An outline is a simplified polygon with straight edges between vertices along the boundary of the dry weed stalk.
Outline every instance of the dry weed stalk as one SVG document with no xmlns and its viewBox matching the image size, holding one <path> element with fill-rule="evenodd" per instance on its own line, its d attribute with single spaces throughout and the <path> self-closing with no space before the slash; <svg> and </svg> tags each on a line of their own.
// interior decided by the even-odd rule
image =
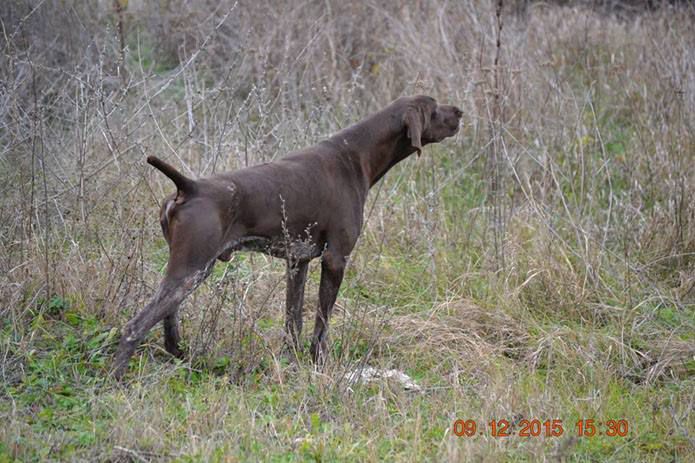
<svg viewBox="0 0 695 463">
<path fill-rule="evenodd" d="M 172 2 L 134 2 L 114 12 L 114 4 L 86 3 L 60 9 L 59 2 L 41 2 L 23 11 L 1 2 L 0 83 L 0 314 L 6 335 L 0 341 L 0 374 L 5 384 L 21 384 L 42 331 L 33 324 L 49 311 L 50 300 L 67 301 L 75 312 L 96 318 L 106 327 L 119 327 L 151 294 L 168 256 L 156 219 L 158 201 L 171 192 L 168 182 L 144 167 L 146 154 L 168 156 L 196 177 L 267 161 L 315 142 L 404 93 L 422 92 L 463 103 L 467 119 L 456 141 L 424 153 L 429 159 L 398 166 L 370 199 L 365 227 L 338 302 L 332 338 L 337 347 L 326 371 L 317 374 L 304 362 L 294 371 L 279 361 L 282 270 L 280 264 L 255 255 L 236 258 L 187 303 L 184 324 L 194 362 L 178 367 L 189 369 L 226 357 L 239 380 L 278 384 L 288 393 L 311 382 L 329 397 L 334 393 L 374 420 L 387 424 L 391 407 L 410 412 L 408 400 L 385 389 L 370 403 L 348 402 L 343 373 L 368 364 L 406 369 L 424 359 L 442 379 L 426 378 L 425 385 L 467 396 L 482 388 L 499 402 L 483 405 L 482 413 L 499 414 L 522 408 L 558 413 L 549 391 L 530 389 L 526 397 L 512 390 L 517 378 L 542 374 L 549 383 L 571 370 L 582 385 L 596 388 L 587 402 L 599 403 L 597 390 L 615 381 L 627 388 L 681 386 L 691 373 L 695 261 L 695 130 L 695 51 L 691 9 L 662 9 L 617 17 L 579 6 L 564 7 L 524 2 L 523 15 L 509 15 L 510 2 L 376 2 L 365 6 L 355 2 L 293 3 L 294 8 L 280 12 L 275 1 Z M 159 396 L 151 409 L 124 408 L 128 424 L 151 420 L 144 433 L 153 443 L 153 455 L 175 455 L 156 432 L 168 426 Z M 151 455 L 124 442 L 138 441 L 137 427 L 121 426 L 112 437 L 129 457 Z M 493 443 L 471 443 L 446 450 L 446 455 L 476 457 L 482 447 L 495 454 Z M 298 421 L 323 405 L 304 392 L 295 411 Z M 165 367 L 142 380 L 156 388 L 178 373 Z M 662 416 L 672 416 L 676 436 L 691 424 L 681 408 Z M 221 406 L 207 423 L 201 416 L 197 426 L 222 423 L 227 409 Z M 309 280 L 306 308 L 316 306 L 316 288 Z M 545 444 L 532 443 L 530 452 L 541 458 Z M 572 442 L 557 446 L 558 455 L 574 451 Z M 437 402 L 438 389 L 426 397 Z M 90 459 L 111 458 L 102 452 Z"/>
</svg>

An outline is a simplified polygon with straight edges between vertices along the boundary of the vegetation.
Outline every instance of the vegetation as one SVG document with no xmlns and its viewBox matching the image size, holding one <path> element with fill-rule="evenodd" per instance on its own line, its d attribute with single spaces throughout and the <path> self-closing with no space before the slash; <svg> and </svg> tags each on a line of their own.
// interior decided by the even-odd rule
<svg viewBox="0 0 695 463">
<path fill-rule="evenodd" d="M 89 461 L 383 461 L 685 461 L 695 450 L 695 161 L 695 12 L 687 5 L 617 13 L 543 3 L 439 2 L 290 2 L 282 8 L 274 1 L 38 2 L 11 0 L 0 3 L 0 419 L 0 461 L 76 460 Z M 163 157 L 197 177 L 275 159 L 316 142 L 401 95 L 425 93 L 465 109 L 461 134 L 397 165 L 371 193 L 363 233 L 353 255 L 331 325 L 331 356 L 324 371 L 316 371 L 305 353 L 296 365 L 283 359 L 284 263 L 256 254 L 236 254 L 184 303 L 182 319 L 187 361 L 173 361 L 163 350 L 160 330 L 151 334 L 134 358 L 123 386 L 106 377 L 121 326 L 152 297 L 168 254 L 157 220 L 158 202 L 173 190 L 169 181 L 143 162 L 148 153 Z M 564 434 L 556 437 L 492 437 L 488 422 L 507 419 L 517 433 L 523 419 L 563 420 Z M 423 390 L 406 392 L 396 381 L 350 384 L 344 375 L 364 365 L 406 371 Z M 628 420 L 627 437 L 577 436 L 577 420 Z M 318 278 L 315 261 L 307 292 L 307 325 L 313 318 Z M 476 420 L 483 435 L 457 437 L 455 420 Z"/>
</svg>

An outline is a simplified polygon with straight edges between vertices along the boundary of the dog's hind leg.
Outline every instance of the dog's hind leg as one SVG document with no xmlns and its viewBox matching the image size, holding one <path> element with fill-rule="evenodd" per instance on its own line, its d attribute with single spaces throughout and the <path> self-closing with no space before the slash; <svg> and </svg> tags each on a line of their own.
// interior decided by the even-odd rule
<svg viewBox="0 0 695 463">
<path fill-rule="evenodd" d="M 178 308 L 168 315 L 164 317 L 163 321 L 164 341 L 166 350 L 173 356 L 177 358 L 183 358 L 183 353 L 179 348 L 180 336 L 179 331 L 178 312 Z"/>
<path fill-rule="evenodd" d="M 170 256 L 165 277 L 149 304 L 126 324 L 123 330 L 113 365 L 113 375 L 119 379 L 125 371 L 129 360 L 137 347 L 152 327 L 164 319 L 165 343 L 167 350 L 173 354 L 180 353 L 178 346 L 179 337 L 177 322 L 177 310 L 182 301 L 209 275 L 220 252 L 222 240 L 222 229 L 218 215 L 205 210 L 205 204 L 198 204 L 191 208 L 184 208 L 178 214 L 175 226 L 171 228 L 170 243 Z"/>
<path fill-rule="evenodd" d="M 153 326 L 161 320 L 165 320 L 165 341 L 167 350 L 173 354 L 172 349 L 178 351 L 178 327 L 171 321 L 175 321 L 176 313 L 180 304 L 209 274 L 215 261 L 211 260 L 208 265 L 184 277 L 174 278 L 167 276 L 161 283 L 155 295 L 148 305 L 127 323 L 123 330 L 113 366 L 113 373 L 116 378 L 120 378 L 125 371 L 128 361 L 138 346 Z"/>
</svg>

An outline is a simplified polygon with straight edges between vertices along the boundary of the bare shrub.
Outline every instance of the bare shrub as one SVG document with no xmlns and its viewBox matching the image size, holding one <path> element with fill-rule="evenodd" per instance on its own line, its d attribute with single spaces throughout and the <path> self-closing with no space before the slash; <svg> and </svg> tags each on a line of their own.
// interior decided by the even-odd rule
<svg viewBox="0 0 695 463">
<path fill-rule="evenodd" d="M 544 373 L 546 384 L 571 372 L 597 388 L 615 381 L 638 388 L 683 383 L 692 373 L 692 309 L 695 298 L 695 91 L 693 10 L 687 5 L 625 10 L 612 15 L 584 1 L 565 6 L 544 2 L 315 2 L 231 1 L 31 2 L 0 1 L 0 317 L 4 336 L 0 341 L 0 374 L 7 385 L 21 385 L 32 356 L 52 349 L 38 342 L 53 301 L 69 301 L 72 311 L 98 319 L 106 331 L 120 327 L 151 295 L 169 257 L 157 223 L 157 204 L 173 187 L 143 163 L 148 153 L 166 158 L 192 176 L 202 176 L 268 161 L 314 143 L 403 94 L 427 93 L 465 108 L 464 124 L 457 138 L 396 166 L 373 191 L 365 214 L 366 222 L 337 304 L 331 360 L 324 372 L 316 372 L 305 358 L 293 367 L 281 359 L 284 265 L 262 256 L 240 255 L 224 265 L 185 304 L 182 325 L 190 361 L 139 378 L 155 389 L 183 372 L 210 371 L 241 385 L 281 386 L 290 395 L 308 384 L 349 404 L 344 414 L 387 427 L 390 407 L 412 413 L 410 397 L 380 388 L 377 400 L 363 401 L 345 391 L 344 373 L 369 363 L 436 373 L 423 381 L 436 410 L 449 405 L 445 390 L 471 407 L 481 401 L 484 413 L 561 412 L 554 392 L 533 382 Z M 145 433 L 153 454 L 179 456 L 157 432 L 169 425 L 157 409 L 139 410 L 132 396 L 115 395 L 128 417 L 110 438 L 121 447 Z M 470 458 L 500 454 L 503 445 L 493 441 L 461 446 Z M 318 413 L 334 405 L 297 392 L 301 399 L 293 414 Z M 678 392 L 679 412 L 663 412 L 661 420 L 679 421 L 693 394 Z M 142 349 L 141 361 L 162 360 L 157 335 Z M 87 450 L 84 459 L 133 458 L 140 454 Z M 317 285 L 309 278 L 305 318 L 313 317 Z M 198 417 L 210 440 L 200 446 L 202 458 L 211 458 L 213 426 Z M 25 430 L 31 407 L 18 408 L 10 421 Z M 551 446 L 544 441 L 524 447 L 538 460 Z M 446 442 L 440 444 L 440 460 L 462 455 Z M 223 402 L 225 409 L 251 410 L 255 404 Z M 278 434 L 263 425 L 261 435 L 270 443 Z M 468 393 L 475 387 L 490 393 L 491 401 Z M 513 386 L 524 374 L 532 378 L 523 390 Z M 573 444 L 558 444 L 558 455 Z M 152 418 L 151 429 L 139 422 Z"/>
</svg>

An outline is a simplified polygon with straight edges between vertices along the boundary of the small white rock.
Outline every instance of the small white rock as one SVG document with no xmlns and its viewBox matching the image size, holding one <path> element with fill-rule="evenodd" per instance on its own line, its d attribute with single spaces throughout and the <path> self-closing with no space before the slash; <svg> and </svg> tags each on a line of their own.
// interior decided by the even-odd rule
<svg viewBox="0 0 695 463">
<path fill-rule="evenodd" d="M 394 380 L 400 383 L 405 390 L 416 391 L 422 391 L 421 387 L 410 377 L 401 371 L 394 369 L 379 369 L 369 366 L 362 368 L 358 368 L 344 375 L 349 384 L 354 384 L 358 382 L 362 382 L 367 383 L 382 380 Z"/>
</svg>

